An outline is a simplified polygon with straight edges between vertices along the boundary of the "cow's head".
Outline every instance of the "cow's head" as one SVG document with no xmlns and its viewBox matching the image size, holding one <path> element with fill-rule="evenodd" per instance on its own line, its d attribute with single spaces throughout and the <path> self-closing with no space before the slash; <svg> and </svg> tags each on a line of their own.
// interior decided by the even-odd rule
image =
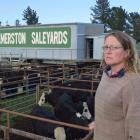
<svg viewBox="0 0 140 140">
<path fill-rule="evenodd" d="M 89 110 L 88 106 L 86 102 L 83 102 L 83 108 L 84 106 L 82 116 L 83 116 L 89 120 L 93 117 L 92 116 Z"/>
<path fill-rule="evenodd" d="M 45 103 L 45 93 L 43 91 L 42 94 L 39 100 L 38 105 L 41 106 Z"/>
<path fill-rule="evenodd" d="M 48 94 L 52 93 L 52 89 L 49 87 L 47 87 L 44 91 L 44 93 L 50 95 Z"/>
</svg>

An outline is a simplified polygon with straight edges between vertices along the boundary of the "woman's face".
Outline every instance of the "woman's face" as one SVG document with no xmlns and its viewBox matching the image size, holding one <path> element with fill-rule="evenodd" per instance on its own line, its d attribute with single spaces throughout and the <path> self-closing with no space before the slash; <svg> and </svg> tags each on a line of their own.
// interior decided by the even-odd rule
<svg viewBox="0 0 140 140">
<path fill-rule="evenodd" d="M 125 59 L 127 58 L 128 54 L 128 50 L 124 50 L 123 46 L 122 46 L 118 40 L 113 36 L 110 36 L 106 38 L 104 43 L 104 47 L 103 51 L 104 55 L 104 59 L 107 65 L 113 66 L 117 66 L 121 68 L 123 68 L 125 63 Z"/>
</svg>

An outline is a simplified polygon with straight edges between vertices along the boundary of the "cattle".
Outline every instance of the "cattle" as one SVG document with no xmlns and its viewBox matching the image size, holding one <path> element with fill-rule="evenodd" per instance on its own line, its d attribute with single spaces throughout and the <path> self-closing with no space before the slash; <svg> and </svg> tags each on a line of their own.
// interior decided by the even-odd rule
<svg viewBox="0 0 140 140">
<path fill-rule="evenodd" d="M 88 109 L 87 103 L 85 102 L 74 100 L 73 97 L 74 97 L 73 94 L 67 93 L 65 92 L 60 94 L 59 92 L 54 92 L 49 89 L 46 93 L 45 91 L 45 100 L 49 102 L 49 103 L 53 103 L 53 104 L 54 110 L 55 115 L 60 121 L 72 124 L 75 124 L 83 126 L 88 127 L 88 123 L 89 124 L 91 119 L 91 115 Z M 88 132 L 83 130 L 77 129 L 75 128 L 65 127 L 66 134 L 67 140 L 73 140 L 77 139 L 82 138 L 87 134 L 88 134 Z M 50 101 L 53 100 L 55 100 L 54 101 Z M 55 101 L 55 103 L 53 102 Z"/>
<path fill-rule="evenodd" d="M 66 140 L 66 136 L 64 128 L 62 126 L 48 122 L 46 122 L 38 120 L 33 119 L 32 122 L 34 133 L 39 135 L 44 136 L 51 138 L 55 138 L 57 140 Z M 32 115 L 40 117 L 50 119 L 55 120 L 59 121 L 58 120 L 53 112 L 49 111 L 47 107 L 42 105 L 45 103 L 45 94 L 41 94 L 43 95 L 41 96 L 39 101 L 38 104 L 33 107 L 31 114 Z"/>
<path fill-rule="evenodd" d="M 83 109 L 82 116 L 83 116 L 89 120 L 91 120 L 92 116 L 92 114 L 90 112 L 89 107 L 87 103 L 88 102 L 83 102 Z"/>
<path fill-rule="evenodd" d="M 87 101 L 86 102 L 90 113 L 92 117 L 92 120 L 94 120 L 95 116 L 95 95 L 93 94 L 89 94 L 91 95 L 87 97 Z"/>
<path fill-rule="evenodd" d="M 73 124 L 75 124 L 83 126 L 88 126 L 89 122 L 89 120 L 83 116 L 82 115 L 80 112 L 78 112 L 76 108 L 78 108 L 77 105 L 79 106 L 77 102 L 76 105 L 73 101 L 71 96 L 69 96 L 71 95 L 66 93 L 62 95 L 59 99 L 59 101 L 57 101 L 57 103 L 54 109 L 56 117 L 60 119 L 61 121 Z M 67 127 L 66 129 L 67 131 L 66 130 L 67 139 L 70 140 L 78 139 L 83 137 L 89 132 L 87 132 L 83 130 Z"/>
<path fill-rule="evenodd" d="M 78 90 L 66 90 L 68 91 L 64 91 L 66 92 L 70 94 L 71 94 L 72 97 L 74 102 L 76 102 L 80 101 L 85 102 L 87 98 L 90 94 L 89 92 Z M 69 81 L 65 83 L 62 85 L 69 88 L 86 89 L 91 89 L 91 83 L 87 82 L 77 81 Z"/>
<path fill-rule="evenodd" d="M 54 107 L 57 103 L 57 102 L 59 99 L 59 98 L 63 93 L 64 92 L 60 89 L 61 90 L 50 89 L 52 88 L 48 88 L 43 92 L 45 93 L 41 93 L 45 95 L 45 102 L 47 102 Z"/>
<path fill-rule="evenodd" d="M 47 102 L 53 106 L 55 110 L 59 110 L 58 108 L 61 106 L 62 111 L 65 110 L 66 109 L 62 109 L 62 107 L 64 107 L 69 106 L 70 108 L 69 109 L 73 108 L 72 109 L 75 111 L 81 113 L 79 114 L 83 114 L 83 116 L 90 120 L 92 116 L 91 115 L 90 111 L 89 111 L 87 103 L 86 104 L 86 99 L 84 99 L 85 102 L 84 102 L 80 100 L 81 98 L 77 96 L 81 94 L 75 93 L 78 91 L 71 92 L 71 90 L 63 90 L 65 89 L 56 90 L 48 88 L 45 92 L 44 95 L 45 93 L 45 101 L 43 102 Z M 71 110 L 70 115 L 72 112 Z M 60 112 L 62 113 L 64 112 L 62 112 Z"/>
</svg>

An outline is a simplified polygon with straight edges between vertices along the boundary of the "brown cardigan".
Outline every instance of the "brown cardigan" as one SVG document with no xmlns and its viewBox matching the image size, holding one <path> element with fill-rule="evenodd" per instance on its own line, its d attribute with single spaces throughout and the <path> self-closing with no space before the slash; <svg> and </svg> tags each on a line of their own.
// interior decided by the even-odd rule
<svg viewBox="0 0 140 140">
<path fill-rule="evenodd" d="M 140 76 L 139 76 L 135 74 L 124 74 L 126 75 L 120 78 L 111 78 L 106 75 L 104 72 L 100 83 L 97 90 L 95 100 L 95 124 L 96 124 L 94 140 L 140 140 Z"/>
</svg>

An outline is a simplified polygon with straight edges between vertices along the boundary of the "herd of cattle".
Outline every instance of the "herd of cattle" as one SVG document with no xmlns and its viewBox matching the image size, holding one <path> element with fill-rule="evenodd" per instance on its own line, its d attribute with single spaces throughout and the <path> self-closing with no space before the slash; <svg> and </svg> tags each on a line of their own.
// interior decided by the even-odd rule
<svg viewBox="0 0 140 140">
<path fill-rule="evenodd" d="M 90 92 L 94 90 L 96 90 L 100 79 L 100 77 L 97 81 L 93 82 L 91 76 L 90 72 L 88 76 L 86 75 L 82 77 L 78 75 L 79 77 L 79 81 L 77 80 L 66 80 L 62 83 L 63 82 L 54 83 L 51 85 L 49 87 L 47 82 L 47 88 L 44 88 L 38 104 L 34 105 L 31 114 L 32 115 L 44 118 L 52 119 L 53 120 L 67 123 L 72 124 L 88 127 L 89 123 L 93 121 L 94 119 L 94 102 L 95 92 Z M 57 140 L 78 140 L 81 138 L 85 137 L 89 132 L 84 130 L 57 124 L 36 120 L 33 119 L 32 122 L 34 133 L 51 138 L 55 138 Z M 34 81 L 28 77 L 28 82 L 30 83 L 30 87 L 28 88 L 32 88 L 37 85 L 40 81 L 39 76 L 41 75 L 34 75 L 37 74 L 32 72 L 34 71 L 27 71 L 33 73 L 31 74 L 27 74 L 34 78 Z M 17 86 L 22 86 L 24 91 L 24 82 L 21 81 L 24 80 L 19 78 L 18 80 L 20 81 Z M 48 109 L 47 106 L 44 106 L 44 103 L 47 103 L 52 106 L 53 110 Z M 2 89 L 9 85 L 3 84 L 3 87 L 1 86 Z M 65 88 L 59 88 L 55 87 L 56 85 L 59 87 L 67 87 Z M 11 92 L 9 93 L 7 89 L 7 94 L 8 96 Z M 77 90 L 80 89 L 87 89 L 87 91 L 85 90 Z M 14 90 L 11 86 L 10 89 Z M 19 77 L 16 74 L 15 77 Z M 73 87 L 76 90 L 72 90 Z M 15 84 L 17 84 L 16 81 Z M 10 77 L 9 80 L 10 82 Z"/>
</svg>

